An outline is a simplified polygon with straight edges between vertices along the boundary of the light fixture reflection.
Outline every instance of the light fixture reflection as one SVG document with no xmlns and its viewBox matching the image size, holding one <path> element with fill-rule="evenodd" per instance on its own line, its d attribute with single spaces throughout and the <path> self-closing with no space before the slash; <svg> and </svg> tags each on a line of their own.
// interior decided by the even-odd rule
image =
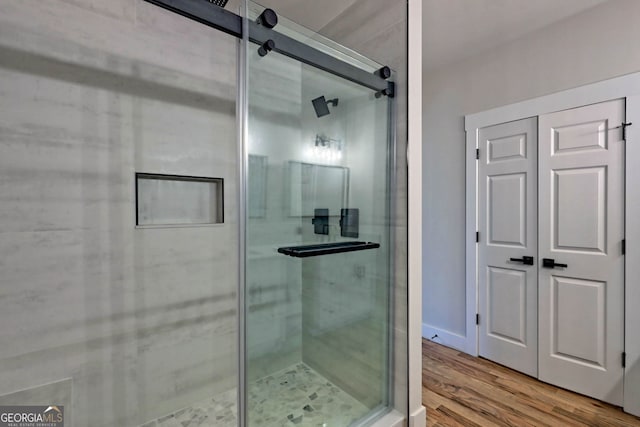
<svg viewBox="0 0 640 427">
<path fill-rule="evenodd" d="M 342 141 L 318 134 L 316 137 L 313 149 L 313 157 L 324 162 L 335 162 L 342 159 L 343 144 Z"/>
</svg>

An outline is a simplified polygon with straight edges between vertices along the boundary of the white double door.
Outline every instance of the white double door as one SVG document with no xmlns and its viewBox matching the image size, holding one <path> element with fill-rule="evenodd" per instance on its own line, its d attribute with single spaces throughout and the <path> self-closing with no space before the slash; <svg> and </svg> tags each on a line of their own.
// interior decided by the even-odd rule
<svg viewBox="0 0 640 427">
<path fill-rule="evenodd" d="M 624 146 L 622 125 L 625 117 L 625 100 L 615 100 L 480 129 L 480 151 L 478 172 L 479 274 L 479 355 L 550 383 L 618 405 L 623 403 L 624 299 Z"/>
</svg>

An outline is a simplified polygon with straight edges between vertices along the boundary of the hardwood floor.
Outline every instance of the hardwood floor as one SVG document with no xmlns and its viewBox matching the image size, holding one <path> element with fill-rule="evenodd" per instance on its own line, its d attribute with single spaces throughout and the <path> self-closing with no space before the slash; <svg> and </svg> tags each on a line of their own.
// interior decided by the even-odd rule
<svg viewBox="0 0 640 427">
<path fill-rule="evenodd" d="M 625 413 L 619 408 L 552 386 L 489 361 L 471 356 L 423 339 L 423 403 L 427 410 L 427 426 L 588 426 L 640 426 L 640 419 Z"/>
</svg>

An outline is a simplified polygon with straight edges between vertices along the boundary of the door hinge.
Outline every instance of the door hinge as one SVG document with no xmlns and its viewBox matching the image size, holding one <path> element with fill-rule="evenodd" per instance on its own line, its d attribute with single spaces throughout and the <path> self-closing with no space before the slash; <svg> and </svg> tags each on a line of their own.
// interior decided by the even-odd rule
<svg viewBox="0 0 640 427">
<path fill-rule="evenodd" d="M 622 140 L 626 141 L 626 129 L 627 127 L 632 125 L 632 122 L 627 122 L 629 123 L 623 123 L 621 124 L 622 132 Z"/>
<path fill-rule="evenodd" d="M 476 233 L 476 242 L 478 243 L 480 240 L 480 233 L 478 230 Z"/>
<path fill-rule="evenodd" d="M 626 352 L 623 352 L 622 355 L 621 360 L 622 358 L 622 366 L 623 368 L 626 367 Z"/>
<path fill-rule="evenodd" d="M 626 253 L 626 239 L 623 239 L 621 243 L 621 249 L 622 255 L 625 255 Z"/>
<path fill-rule="evenodd" d="M 478 312 L 476 315 L 476 325 L 479 325 L 480 323 L 480 315 Z"/>
<path fill-rule="evenodd" d="M 478 147 L 476 150 L 476 159 L 479 160 L 480 158 L 480 150 Z"/>
</svg>

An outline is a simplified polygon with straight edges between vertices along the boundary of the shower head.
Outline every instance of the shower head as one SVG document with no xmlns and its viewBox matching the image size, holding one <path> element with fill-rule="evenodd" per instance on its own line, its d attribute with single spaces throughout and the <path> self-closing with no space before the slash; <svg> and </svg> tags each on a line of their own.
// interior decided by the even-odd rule
<svg viewBox="0 0 640 427">
<path fill-rule="evenodd" d="M 324 96 L 320 96 L 320 97 L 313 99 L 312 102 L 314 108 L 317 116 L 319 118 L 330 114 L 330 111 L 327 104 L 332 104 L 333 107 L 336 107 L 338 105 L 339 99 L 337 98 L 329 100 L 326 100 Z"/>
<path fill-rule="evenodd" d="M 224 8 L 228 2 L 228 0 L 209 0 L 209 2 L 221 7 Z"/>
<path fill-rule="evenodd" d="M 326 115 L 330 114 L 330 112 L 327 105 L 327 101 L 326 101 L 324 96 L 322 96 L 312 100 L 312 103 L 318 118 Z"/>
</svg>

